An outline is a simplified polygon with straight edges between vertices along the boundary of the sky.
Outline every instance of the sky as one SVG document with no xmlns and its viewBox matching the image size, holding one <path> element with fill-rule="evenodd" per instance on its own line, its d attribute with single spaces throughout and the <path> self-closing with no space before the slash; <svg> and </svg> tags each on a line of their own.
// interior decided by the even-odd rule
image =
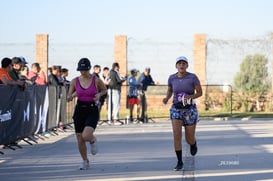
<svg viewBox="0 0 273 181">
<path fill-rule="evenodd" d="M 234 37 L 251 36 L 255 36 L 273 31 L 273 25 L 272 21 L 273 13 L 273 1 L 269 0 L 0 0 L 0 23 L 1 27 L 0 40 L 0 44 L 11 43 L 31 43 L 35 42 L 35 35 L 44 33 L 49 34 L 49 41 L 56 43 L 113 43 L 115 35 L 124 34 L 128 37 L 140 40 L 144 40 L 151 39 L 159 41 L 166 41 L 170 42 L 179 40 L 192 41 L 194 33 L 204 33 L 220 37 L 230 38 Z M 0 56 L 4 56 L 5 52 L 0 52 Z"/>
<path fill-rule="evenodd" d="M 34 40 L 34 35 L 38 33 L 46 33 L 59 41 L 66 42 L 91 42 L 106 42 L 113 41 L 113 37 L 118 34 L 123 34 L 141 39 L 152 38 L 164 40 L 175 40 L 181 37 L 191 37 L 195 33 L 202 33 L 213 34 L 221 36 L 256 35 L 273 30 L 272 18 L 273 16 L 273 1 L 267 0 L 172 0 L 7 0 L 9 1 L 1 0 L 0 13 L 1 31 L 0 38 L 1 42 L 30 42 Z"/>
</svg>

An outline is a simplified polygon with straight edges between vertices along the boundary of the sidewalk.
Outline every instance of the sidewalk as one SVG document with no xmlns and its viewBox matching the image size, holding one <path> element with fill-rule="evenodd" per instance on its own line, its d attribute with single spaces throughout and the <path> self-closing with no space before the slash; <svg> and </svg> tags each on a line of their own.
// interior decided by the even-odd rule
<svg viewBox="0 0 273 181">
<path fill-rule="evenodd" d="M 262 180 L 266 181 L 273 180 L 273 120 L 250 120 L 246 121 L 236 120 L 221 121 L 201 120 L 197 128 L 198 154 L 194 157 L 190 156 L 189 149 L 183 140 L 183 158 L 185 167 L 184 171 L 176 172 L 172 170 L 176 163 L 175 153 L 173 149 L 172 134 L 170 121 L 142 124 L 134 124 L 119 126 L 110 126 L 106 125 L 98 126 L 96 133 L 98 139 L 99 153 L 95 156 L 88 155 L 91 163 L 91 169 L 87 170 L 78 170 L 81 160 L 77 148 L 76 139 L 73 130 L 69 130 L 56 136 L 52 136 L 44 141 L 39 139 L 39 143 L 34 145 L 20 144 L 23 148 L 14 150 L 2 150 L 5 154 L 0 156 L 0 179 L 4 181 L 32 181 L 59 180 L 66 181 L 77 180 L 84 181 L 88 180 L 107 181 L 121 181 L 125 180 L 132 181 L 148 180 L 159 181 L 179 181 L 184 180 L 193 181 L 241 181 Z"/>
</svg>

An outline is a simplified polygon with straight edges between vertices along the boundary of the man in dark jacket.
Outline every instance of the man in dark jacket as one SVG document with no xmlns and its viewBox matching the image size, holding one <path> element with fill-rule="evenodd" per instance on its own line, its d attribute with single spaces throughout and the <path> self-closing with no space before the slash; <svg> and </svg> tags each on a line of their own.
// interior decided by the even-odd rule
<svg viewBox="0 0 273 181">
<path fill-rule="evenodd" d="M 148 86 L 151 85 L 155 85 L 155 83 L 153 79 L 150 74 L 151 69 L 149 68 L 151 67 L 146 67 L 144 71 L 140 76 L 138 79 L 138 83 L 141 84 L 142 84 L 142 90 L 145 91 L 146 91 Z"/>
<path fill-rule="evenodd" d="M 143 73 L 139 77 L 137 82 L 142 85 L 142 90 L 140 94 L 141 106 L 142 107 L 141 116 L 140 120 L 144 123 L 146 123 L 148 122 L 147 109 L 147 103 L 146 98 L 145 91 L 147 91 L 147 87 L 150 85 L 154 85 L 156 84 L 153 79 L 151 75 L 150 76 L 150 71 L 151 71 L 150 67 L 146 67 Z"/>
</svg>

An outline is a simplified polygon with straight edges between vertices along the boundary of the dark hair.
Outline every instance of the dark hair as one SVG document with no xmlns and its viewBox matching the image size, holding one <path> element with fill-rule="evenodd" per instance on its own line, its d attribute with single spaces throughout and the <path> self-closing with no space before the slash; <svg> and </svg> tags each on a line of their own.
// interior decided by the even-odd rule
<svg viewBox="0 0 273 181">
<path fill-rule="evenodd" d="M 96 64 L 96 66 L 95 64 L 93 68 L 101 68 L 101 66 Z"/>
<path fill-rule="evenodd" d="M 40 64 L 36 62 L 31 65 L 35 67 L 36 67 L 38 71 L 38 73 L 41 69 Z"/>
<path fill-rule="evenodd" d="M 115 62 L 112 64 L 112 69 L 116 68 L 114 67 L 119 67 L 119 63 Z"/>
<path fill-rule="evenodd" d="M 59 73 L 61 70 L 61 66 L 57 65 L 53 65 L 51 68 L 52 72 L 53 70 L 57 70 Z"/>
<path fill-rule="evenodd" d="M 108 70 L 109 70 L 109 67 L 105 67 L 104 66 L 103 71 Z"/>
<path fill-rule="evenodd" d="M 48 70 L 51 74 L 52 72 L 52 67 L 48 67 Z"/>
<path fill-rule="evenodd" d="M 68 72 L 68 69 L 64 68 L 63 69 L 62 67 L 61 72 L 64 73 Z"/>
<path fill-rule="evenodd" d="M 1 62 L 1 67 L 3 68 L 7 68 L 11 63 L 12 65 L 12 60 L 10 58 L 4 57 L 6 58 L 3 58 Z"/>
</svg>

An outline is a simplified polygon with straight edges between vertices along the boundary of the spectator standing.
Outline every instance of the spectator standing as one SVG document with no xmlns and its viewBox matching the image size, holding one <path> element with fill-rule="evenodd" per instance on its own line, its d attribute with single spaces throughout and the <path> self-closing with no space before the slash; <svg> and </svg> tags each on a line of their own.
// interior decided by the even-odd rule
<svg viewBox="0 0 273 181">
<path fill-rule="evenodd" d="M 101 68 L 101 66 L 99 65 L 94 65 L 93 69 L 93 73 L 99 78 L 100 78 Z"/>
<path fill-rule="evenodd" d="M 20 71 L 21 71 L 24 64 L 20 58 L 19 57 L 16 57 L 12 58 L 12 70 L 9 71 L 9 73 L 10 77 L 14 80 L 19 80 L 20 78 Z"/>
<path fill-rule="evenodd" d="M 121 77 L 120 73 L 119 72 L 120 67 L 118 63 L 116 62 L 115 61 L 112 65 L 112 68 L 109 73 L 109 80 L 110 80 L 108 92 L 108 119 L 109 123 L 113 123 L 119 125 L 124 123 L 120 121 L 119 116 L 120 105 L 121 95 L 121 87 L 123 82 L 126 81 L 127 78 L 125 77 Z M 113 114 L 113 121 L 112 118 L 112 112 Z"/>
<path fill-rule="evenodd" d="M 148 86 L 152 85 L 156 85 L 160 83 L 157 82 L 155 83 L 150 73 L 151 73 L 151 69 L 150 67 L 146 67 L 144 71 L 140 76 L 137 81 L 138 81 L 138 83 L 142 85 L 142 87 L 140 95 L 141 104 L 142 110 L 141 115 L 141 119 L 140 119 L 143 123 L 148 122 L 147 109 L 147 102 L 146 98 L 145 91 L 147 91 Z"/>
<path fill-rule="evenodd" d="M 61 114 L 60 113 L 62 109 L 66 106 L 66 91 L 64 96 L 63 92 L 64 84 L 61 80 L 60 75 L 60 70 L 61 70 L 59 66 L 55 66 L 55 65 L 50 68 L 50 74 L 48 77 L 48 85 L 51 86 L 50 88 L 56 89 L 56 108 L 53 108 L 57 110 L 56 113 L 57 111 L 56 118 L 56 122 L 58 126 L 62 129 L 64 122 L 63 115 Z"/>
<path fill-rule="evenodd" d="M 109 69 L 108 67 L 104 67 L 103 70 L 102 74 L 101 79 L 106 87 L 107 91 L 108 90 L 110 81 L 109 80 Z M 106 108 L 108 108 L 108 94 L 106 93 L 105 95 L 101 96 L 100 103 L 101 101 L 101 109 L 104 104 L 105 102 L 106 104 Z M 108 123 L 108 120 L 107 119 L 102 122 L 102 123 L 104 122 Z"/>
<path fill-rule="evenodd" d="M 137 121 L 139 121 L 140 108 L 139 104 L 140 102 L 138 98 L 138 93 L 139 89 L 141 86 L 141 84 L 137 82 L 136 78 L 138 71 L 136 69 L 132 69 L 131 71 L 131 75 L 128 80 L 129 84 L 128 99 L 128 104 L 130 112 L 130 122 L 133 122 L 133 113 L 134 107 L 136 104 L 137 110 Z"/>
<path fill-rule="evenodd" d="M 97 105 L 97 101 L 99 101 L 100 97 L 106 94 L 107 90 L 103 83 L 101 79 L 97 78 L 96 74 L 90 74 L 91 64 L 88 58 L 82 58 L 78 63 L 77 71 L 80 71 L 80 75 L 72 80 L 69 89 L 67 100 L 70 101 L 77 96 L 78 98 L 73 117 L 76 135 L 77 136 L 78 148 L 81 156 L 83 160 L 83 164 L 80 168 L 81 170 L 85 170 L 89 168 L 89 160 L 87 155 L 87 151 L 86 142 L 89 142 L 91 147 L 91 152 L 93 156 L 98 152 L 96 144 L 97 140 L 95 136 L 94 137 L 94 132 L 97 126 L 99 119 L 99 109 Z"/>
<path fill-rule="evenodd" d="M 185 129 L 185 138 L 187 143 L 190 144 L 190 152 L 193 157 L 197 152 L 197 145 L 195 137 L 195 131 L 197 122 L 199 121 L 198 112 L 194 99 L 202 96 L 202 89 L 198 78 L 194 73 L 187 72 L 188 64 L 188 60 L 185 56 L 181 56 L 176 59 L 176 67 L 178 72 L 169 76 L 168 81 L 168 87 L 167 91 L 166 96 L 163 100 L 163 104 L 167 104 L 168 100 L 173 96 L 173 102 L 172 106 L 170 110 L 170 117 L 172 121 L 173 134 L 174 140 L 174 148 L 176 153 L 177 159 L 177 164 L 174 169 L 176 171 L 183 169 L 182 152 L 182 125 Z"/>
<path fill-rule="evenodd" d="M 31 67 L 31 70 L 28 75 L 28 79 L 32 81 L 34 84 L 41 85 L 45 85 L 47 84 L 46 77 L 45 73 L 42 71 L 39 63 L 33 63 Z"/>
<path fill-rule="evenodd" d="M 49 85 L 60 86 L 64 85 L 63 82 L 60 81 L 60 69 L 59 67 L 54 65 L 55 66 L 53 66 L 50 68 L 51 72 L 50 70 L 50 75 L 48 77 L 48 83 Z"/>
<path fill-rule="evenodd" d="M 24 87 L 25 82 L 18 79 L 19 80 L 13 80 L 9 74 L 10 71 L 12 71 L 12 60 L 9 58 L 3 58 L 1 61 L 1 67 L 3 68 L 0 68 L 0 83 L 6 85 L 17 85 L 21 87 Z"/>
<path fill-rule="evenodd" d="M 101 70 L 101 66 L 96 64 L 95 66 L 94 64 L 93 71 L 94 75 L 95 75 L 99 78 L 104 82 L 103 79 L 102 80 L 100 76 Z M 99 107 L 101 111 L 101 108 L 104 104 L 105 100 L 107 96 L 107 92 L 105 95 L 101 96 L 99 102 L 100 102 L 100 106 Z"/>
<path fill-rule="evenodd" d="M 69 72 L 70 71 L 66 68 L 62 68 L 61 71 L 61 79 L 64 85 L 69 86 L 70 85 L 70 81 L 68 80 L 67 79 Z"/>
<path fill-rule="evenodd" d="M 102 79 L 103 81 L 106 86 L 107 90 L 109 87 L 109 82 L 110 84 L 109 75 L 109 67 L 105 67 L 103 68 Z"/>
<path fill-rule="evenodd" d="M 26 80 L 28 76 L 29 72 L 29 67 L 26 65 L 24 65 L 21 70 L 19 75 L 20 75 L 19 79 L 22 80 Z"/>
<path fill-rule="evenodd" d="M 146 67 L 144 71 L 140 76 L 138 79 L 138 83 L 141 83 L 142 85 L 142 90 L 145 91 L 146 91 L 148 86 L 151 85 L 155 85 L 159 83 L 155 83 L 151 75 L 151 69 L 150 67 Z"/>
<path fill-rule="evenodd" d="M 27 85 L 31 85 L 34 83 L 32 81 L 28 79 L 29 71 L 29 67 L 26 65 L 24 65 L 20 72 L 20 78 L 19 76 L 20 80 L 25 81 Z"/>
</svg>

